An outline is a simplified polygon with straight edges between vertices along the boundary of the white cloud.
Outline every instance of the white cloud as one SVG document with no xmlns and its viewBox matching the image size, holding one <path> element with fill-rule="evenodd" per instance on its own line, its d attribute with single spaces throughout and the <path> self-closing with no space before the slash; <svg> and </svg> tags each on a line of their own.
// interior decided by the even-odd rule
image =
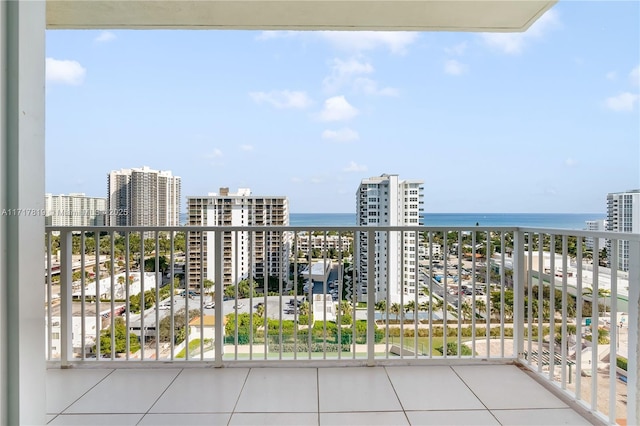
<svg viewBox="0 0 640 426">
<path fill-rule="evenodd" d="M 214 150 L 206 154 L 206 157 L 210 159 L 215 159 L 223 157 L 223 154 L 221 150 L 217 148 L 214 149 Z"/>
<path fill-rule="evenodd" d="M 354 80 L 353 86 L 356 91 L 369 95 L 388 96 L 398 96 L 399 94 L 398 89 L 390 87 L 379 88 L 377 82 L 373 80 L 368 78 L 361 77 Z"/>
<path fill-rule="evenodd" d="M 314 184 L 318 184 L 323 183 L 324 180 L 322 178 L 318 177 L 314 177 L 310 179 L 310 182 Z"/>
<path fill-rule="evenodd" d="M 339 75 L 366 74 L 372 73 L 374 70 L 373 66 L 367 62 L 362 62 L 354 58 L 349 59 L 344 61 L 337 58 L 333 60 L 333 68 Z"/>
<path fill-rule="evenodd" d="M 467 69 L 467 65 L 463 64 L 456 60 L 450 59 L 452 60 L 449 60 L 445 61 L 444 67 L 444 71 L 446 74 L 453 75 L 461 75 L 465 73 Z"/>
<path fill-rule="evenodd" d="M 466 41 L 464 41 L 460 43 L 450 47 L 445 47 L 444 50 L 446 54 L 460 56 L 464 54 L 468 46 Z"/>
<path fill-rule="evenodd" d="M 355 58 L 351 58 L 347 60 L 343 60 L 336 58 L 332 60 L 331 74 L 323 80 L 323 86 L 325 91 L 329 93 L 334 93 L 346 86 L 350 86 L 357 92 L 369 95 L 394 96 L 398 96 L 398 90 L 391 87 L 379 88 L 377 81 L 362 75 L 368 75 L 374 73 L 374 67 L 368 62 Z"/>
<path fill-rule="evenodd" d="M 304 91 L 291 91 L 287 90 L 275 91 L 276 90 L 268 92 L 253 92 L 249 93 L 250 97 L 258 104 L 265 102 L 279 109 L 291 108 L 298 109 L 303 109 L 309 107 L 313 102 Z"/>
<path fill-rule="evenodd" d="M 606 79 L 612 81 L 616 80 L 617 78 L 617 72 L 615 71 L 609 71 L 605 76 Z"/>
<path fill-rule="evenodd" d="M 373 50 L 379 48 L 386 48 L 394 54 L 405 54 L 409 45 L 417 40 L 418 34 L 414 32 L 393 32 L 371 31 L 321 31 L 317 33 L 324 39 L 337 48 L 350 51 L 364 51 Z"/>
<path fill-rule="evenodd" d="M 336 96 L 326 100 L 324 103 L 324 107 L 319 116 L 320 121 L 344 121 L 352 119 L 359 114 L 359 111 L 346 100 L 344 96 Z"/>
<path fill-rule="evenodd" d="M 480 35 L 481 38 L 486 45 L 507 54 L 518 54 L 522 52 L 525 46 L 533 40 L 540 39 L 550 31 L 560 26 L 558 15 L 555 9 L 550 9 L 535 22 L 526 32 L 520 33 L 484 33 Z"/>
<path fill-rule="evenodd" d="M 630 72 L 629 77 L 631 79 L 631 83 L 636 86 L 640 86 L 640 66 L 637 66 Z"/>
<path fill-rule="evenodd" d="M 349 165 L 344 168 L 343 171 L 348 172 L 363 172 L 367 170 L 367 166 L 358 164 L 356 162 L 352 161 L 350 161 Z"/>
<path fill-rule="evenodd" d="M 629 92 L 625 92 L 616 96 L 610 97 L 605 100 L 605 106 L 610 109 L 614 111 L 633 111 L 637 102 L 638 102 L 639 96 L 635 94 Z"/>
<path fill-rule="evenodd" d="M 245 145 L 241 145 L 240 148 L 241 150 L 246 152 L 253 151 L 254 147 L 252 145 L 244 144 Z"/>
<path fill-rule="evenodd" d="M 79 85 L 83 83 L 86 74 L 86 70 L 79 62 L 71 60 L 59 60 L 52 58 L 46 58 L 46 80 L 47 82 L 71 85 Z"/>
<path fill-rule="evenodd" d="M 370 63 L 361 61 L 355 58 L 343 60 L 334 57 L 331 67 L 331 74 L 323 80 L 323 86 L 325 91 L 330 92 L 335 92 L 341 89 L 345 85 L 349 84 L 355 75 L 369 74 L 374 72 L 374 68 Z"/>
<path fill-rule="evenodd" d="M 565 160 L 565 165 L 568 167 L 572 167 L 578 164 L 577 160 L 574 159 L 570 157 Z"/>
<path fill-rule="evenodd" d="M 322 138 L 338 142 L 347 142 L 354 141 L 359 139 L 359 133 L 349 128 L 344 128 L 339 130 L 325 130 L 322 134 Z"/>
<path fill-rule="evenodd" d="M 102 31 L 95 39 L 96 42 L 102 42 L 102 43 L 111 41 L 117 38 L 117 37 L 113 32 L 107 31 Z"/>
<path fill-rule="evenodd" d="M 292 183 L 302 183 L 303 181 L 303 179 L 298 177 L 292 177 L 291 180 Z"/>
</svg>

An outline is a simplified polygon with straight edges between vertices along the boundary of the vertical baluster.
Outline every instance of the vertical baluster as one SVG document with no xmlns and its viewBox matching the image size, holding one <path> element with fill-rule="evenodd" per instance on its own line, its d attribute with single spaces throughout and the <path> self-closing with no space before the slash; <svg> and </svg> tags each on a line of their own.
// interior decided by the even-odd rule
<svg viewBox="0 0 640 426">
<path fill-rule="evenodd" d="M 60 327 L 61 365 L 64 367 L 69 365 L 73 355 L 72 336 L 73 329 L 72 318 L 72 276 L 73 272 L 72 251 L 72 232 L 68 230 L 64 230 L 60 232 L 61 257 L 60 264 Z"/>
<path fill-rule="evenodd" d="M 609 411 L 609 422 L 616 425 L 616 398 L 617 400 L 616 387 L 618 378 L 617 371 L 618 332 L 617 315 L 618 267 L 617 262 L 611 262 L 610 291 L 610 306 L 609 329 Z M 615 244 L 612 248 L 611 259 L 619 259 L 618 244 Z M 605 299 L 605 307 L 606 305 L 606 297 Z"/>
<path fill-rule="evenodd" d="M 115 261 L 114 263 L 115 255 L 115 242 L 114 231 L 109 231 L 108 236 L 110 243 L 110 266 L 109 270 L 110 276 L 110 326 L 112 338 L 111 353 L 111 358 L 113 361 L 116 357 L 116 350 L 115 337 L 116 333 L 115 328 L 116 327 L 115 320 Z"/>
<path fill-rule="evenodd" d="M 574 397 L 578 400 L 582 400 L 581 387 L 582 365 L 582 320 L 583 298 L 583 242 L 582 237 L 578 237 L 577 244 L 577 256 L 576 299 L 576 350 L 575 373 L 575 388 Z"/>
<path fill-rule="evenodd" d="M 224 320 L 223 297 L 224 290 L 223 265 L 223 252 L 224 248 L 223 243 L 223 232 L 217 230 L 214 234 L 214 243 L 216 256 L 214 260 L 215 266 L 214 291 L 215 289 L 215 309 L 214 313 L 215 317 L 215 336 L 214 344 L 215 358 L 214 363 L 215 367 L 222 367 L 224 338 Z M 238 322 L 236 319 L 236 328 Z M 236 344 L 236 352 L 237 350 L 237 342 Z M 238 252 L 236 251 L 236 258 Z"/>
</svg>

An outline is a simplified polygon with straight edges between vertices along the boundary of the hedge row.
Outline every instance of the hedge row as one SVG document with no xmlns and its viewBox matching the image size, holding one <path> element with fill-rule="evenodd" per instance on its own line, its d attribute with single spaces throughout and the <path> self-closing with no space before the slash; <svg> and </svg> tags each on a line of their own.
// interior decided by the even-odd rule
<svg viewBox="0 0 640 426">
<path fill-rule="evenodd" d="M 460 328 L 460 335 L 463 337 L 486 337 L 486 327 L 476 327 L 475 330 L 470 326 Z M 447 327 L 447 337 L 458 337 L 458 327 Z M 432 337 L 443 337 L 444 333 L 444 327 L 434 327 Z M 500 327 L 492 327 L 489 332 L 491 337 L 501 337 L 501 331 Z M 391 337 L 399 337 L 401 333 L 400 328 L 390 328 L 387 334 Z M 429 337 L 430 330 L 427 328 L 418 328 L 418 337 Z M 408 328 L 404 330 L 404 337 L 414 337 L 415 333 L 415 328 Z M 513 328 L 504 328 L 504 337 L 513 337 Z M 538 335 L 538 328 L 534 326 L 532 336 L 537 337 Z M 549 327 L 544 326 L 543 329 L 543 334 L 546 335 L 549 333 Z M 523 330 L 526 338 L 528 335 L 528 329 Z M 376 330 L 377 333 L 382 330 Z"/>
<path fill-rule="evenodd" d="M 627 371 L 627 365 L 628 361 L 627 358 L 626 358 L 619 356 L 616 359 L 616 363 L 618 367 L 626 371 Z"/>
<path fill-rule="evenodd" d="M 280 345 L 274 344 L 269 346 L 269 352 L 279 353 L 281 351 L 284 353 L 293 352 L 336 352 L 340 351 L 345 352 L 350 352 L 351 346 L 347 344 L 340 345 L 334 344 L 312 343 L 310 351 L 307 343 L 301 342 L 297 344 L 287 343 Z"/>
</svg>

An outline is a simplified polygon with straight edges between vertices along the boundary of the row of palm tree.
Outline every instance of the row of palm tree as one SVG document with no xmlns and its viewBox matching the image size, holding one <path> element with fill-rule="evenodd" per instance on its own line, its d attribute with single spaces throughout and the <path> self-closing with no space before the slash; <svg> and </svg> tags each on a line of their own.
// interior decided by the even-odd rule
<svg viewBox="0 0 640 426">
<path fill-rule="evenodd" d="M 415 300 L 411 300 L 402 306 L 400 303 L 393 303 L 387 308 L 387 304 L 386 300 L 382 300 L 376 303 L 375 310 L 381 313 L 384 318 L 387 314 L 387 309 L 389 314 L 394 315 L 396 321 L 406 313 L 413 313 L 413 317 L 416 318 L 416 312 L 426 312 L 443 310 L 444 302 L 441 298 L 433 297 L 431 300 L 416 304 Z M 457 312 L 466 320 L 470 320 L 474 313 L 474 305 L 465 299 L 458 310 L 449 304 L 447 310 Z M 486 313 L 486 302 L 479 298 L 475 300 L 475 311 L 479 313 Z"/>
</svg>

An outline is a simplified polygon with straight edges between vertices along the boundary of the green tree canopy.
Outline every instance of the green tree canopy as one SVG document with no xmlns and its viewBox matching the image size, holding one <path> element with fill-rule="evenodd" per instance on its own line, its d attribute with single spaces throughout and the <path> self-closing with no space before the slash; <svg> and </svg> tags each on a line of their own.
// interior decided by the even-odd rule
<svg viewBox="0 0 640 426">
<path fill-rule="evenodd" d="M 125 322 L 121 316 L 114 319 L 114 333 L 115 353 L 124 353 L 126 350 L 126 336 L 127 332 Z M 111 354 L 111 343 L 112 329 L 102 330 L 100 337 L 100 350 L 101 354 Z M 137 336 L 133 334 L 129 334 L 129 346 L 130 352 L 137 352 L 140 348 L 140 344 Z"/>
</svg>

